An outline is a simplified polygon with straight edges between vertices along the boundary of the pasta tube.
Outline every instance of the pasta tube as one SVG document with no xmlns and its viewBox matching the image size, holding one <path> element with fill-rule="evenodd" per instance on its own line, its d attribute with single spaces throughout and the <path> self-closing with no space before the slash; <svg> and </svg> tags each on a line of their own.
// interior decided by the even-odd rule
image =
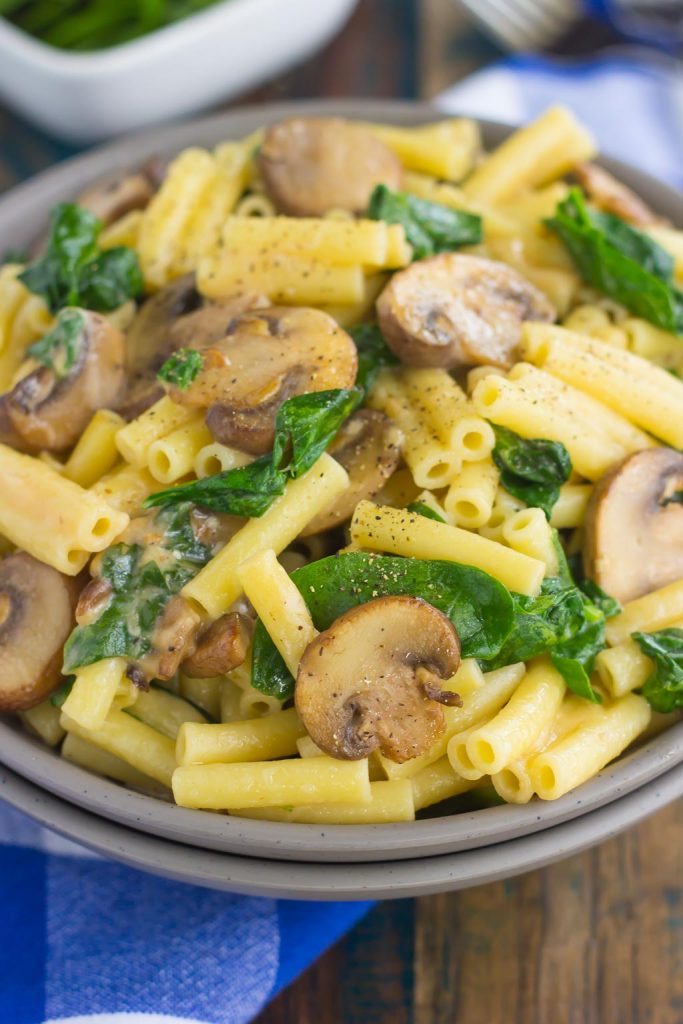
<svg viewBox="0 0 683 1024">
<path fill-rule="evenodd" d="M 382 506 L 363 500 L 357 506 L 350 525 L 351 541 L 368 550 L 425 559 L 442 559 L 476 567 L 492 575 L 510 589 L 522 594 L 533 595 L 538 593 L 546 568 L 543 562 L 507 548 L 495 542 L 450 525 L 436 522 L 405 510 Z"/>
<path fill-rule="evenodd" d="M 614 646 L 628 639 L 633 632 L 654 632 L 666 628 L 683 619 L 683 580 L 679 580 L 625 604 L 620 614 L 610 619 L 606 625 L 606 637 L 609 644 Z"/>
<path fill-rule="evenodd" d="M 411 170 L 433 175 L 437 178 L 452 181 L 460 181 L 472 167 L 481 147 L 479 127 L 475 121 L 465 118 L 447 120 L 417 127 L 407 128 L 377 124 L 366 124 L 367 129 L 397 155 L 405 167 Z"/>
<path fill-rule="evenodd" d="M 168 787 L 155 782 L 151 777 L 136 769 L 126 762 L 71 732 L 67 734 L 61 749 L 61 755 L 67 761 L 96 774 L 107 777 L 132 788 L 157 796 L 168 797 Z"/>
<path fill-rule="evenodd" d="M 407 779 L 400 781 L 379 781 L 370 783 L 370 797 L 368 801 L 350 802 L 340 802 L 303 805 L 292 807 L 263 807 L 239 810 L 234 813 L 242 817 L 310 824 L 373 824 L 414 820 L 415 814 L 411 784 Z"/>
<path fill-rule="evenodd" d="M 123 458 L 134 467 L 146 467 L 149 448 L 156 441 L 187 425 L 197 415 L 191 408 L 174 403 L 168 396 L 164 397 L 120 430 L 116 436 L 116 445 Z"/>
<path fill-rule="evenodd" d="M 268 510 L 259 518 L 250 520 L 200 572 L 185 587 L 181 593 L 196 601 L 212 618 L 216 618 L 228 609 L 243 590 L 237 574 L 238 567 L 257 551 L 270 547 L 278 554 L 295 539 L 304 527 L 318 512 L 327 507 L 348 487 L 348 477 L 345 470 L 325 452 L 305 475 L 289 482 L 283 495 L 275 500 Z"/>
<path fill-rule="evenodd" d="M 455 526 L 471 529 L 476 529 L 487 524 L 491 516 L 496 495 L 499 473 L 494 464 L 487 460 L 467 464 L 453 480 L 444 499 L 444 509 Z"/>
<path fill-rule="evenodd" d="M 164 484 L 170 484 L 191 472 L 198 453 L 214 440 L 205 422 L 204 413 L 194 414 L 190 421 L 164 437 L 153 442 L 148 449 L 147 457 L 148 469 L 154 479 Z"/>
<path fill-rule="evenodd" d="M 369 801 L 371 794 L 367 760 L 346 762 L 320 756 L 313 765 L 310 759 L 230 764 L 195 765 L 178 767 L 173 774 L 173 794 L 179 806 L 219 810 L 238 810 L 251 807 L 288 806 Z"/>
<path fill-rule="evenodd" d="M 83 569 L 91 553 L 106 549 L 128 524 L 128 515 L 113 508 L 104 501 L 53 470 L 40 460 L 17 452 L 0 444 L 0 476 L 4 488 L 0 508 L 0 533 L 22 549 L 67 575 L 76 575 Z"/>
<path fill-rule="evenodd" d="M 71 718 L 63 709 L 61 723 L 68 733 L 73 733 L 125 762 L 142 773 L 151 777 L 165 786 L 170 787 L 173 773 L 176 766 L 174 744 L 171 739 L 120 710 L 112 710 L 100 727 L 93 729 L 87 729 Z"/>
<path fill-rule="evenodd" d="M 297 753 L 297 740 L 306 734 L 294 707 L 268 716 L 251 720 L 214 724 L 187 722 L 180 726 L 176 747 L 176 757 L 179 765 L 244 762 L 271 760 L 288 757 Z"/>
<path fill-rule="evenodd" d="M 110 471 L 117 461 L 118 453 L 115 442 L 116 433 L 125 423 L 117 413 L 103 409 L 96 412 L 75 446 L 63 468 L 63 475 L 82 487 L 88 488 Z"/>
<path fill-rule="evenodd" d="M 634 694 L 628 694 L 604 709 L 603 713 L 584 723 L 556 742 L 534 759 L 529 767 L 529 773 L 534 790 L 541 799 L 549 800 L 558 798 L 592 777 L 620 754 L 647 728 L 651 715 L 651 708 L 645 699 Z"/>
<path fill-rule="evenodd" d="M 412 786 L 414 807 L 418 811 L 468 791 L 474 787 L 476 783 L 464 778 L 455 771 L 447 757 L 442 757 L 432 764 L 423 768 L 409 779 Z"/>
</svg>

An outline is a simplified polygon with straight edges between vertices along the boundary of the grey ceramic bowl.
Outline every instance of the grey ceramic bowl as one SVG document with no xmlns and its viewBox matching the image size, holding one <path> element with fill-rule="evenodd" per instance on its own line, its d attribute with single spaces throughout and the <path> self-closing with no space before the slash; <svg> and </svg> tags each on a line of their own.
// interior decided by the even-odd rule
<svg viewBox="0 0 683 1024">
<path fill-rule="evenodd" d="M 683 790 L 683 765 L 677 766 L 655 782 L 575 820 L 537 833 L 475 850 L 425 858 L 420 857 L 389 863 L 323 864 L 295 863 L 203 850 L 128 829 L 76 807 L 0 767 L 0 797 L 50 829 L 106 857 L 158 875 L 219 890 L 275 898 L 330 900 L 359 900 L 412 897 L 462 889 L 508 878 L 548 865 L 612 837 L 676 799 Z"/>
<path fill-rule="evenodd" d="M 315 826 L 255 821 L 184 809 L 126 790 L 67 763 L 26 734 L 12 721 L 0 721 L 0 760 L 19 775 L 72 804 L 94 814 L 148 834 L 205 849 L 263 859 L 332 862 L 407 860 L 441 855 L 455 851 L 473 851 L 494 844 L 549 829 L 590 812 L 595 823 L 597 810 L 637 790 L 638 796 L 630 806 L 642 807 L 650 799 L 655 803 L 656 780 L 683 760 L 683 722 L 620 759 L 574 793 L 551 803 L 535 801 L 525 806 L 505 806 L 399 824 L 367 826 Z M 60 165 L 12 191 L 0 201 L 0 237 L 5 247 L 23 247 L 43 229 L 48 210 L 56 202 L 73 197 L 86 185 L 112 170 L 133 166 L 151 154 L 170 155 L 190 144 L 210 145 L 224 139 L 241 137 L 263 124 L 294 113 L 337 115 L 406 124 L 427 122 L 441 116 L 431 108 L 407 103 L 338 101 L 279 105 L 239 110 L 221 116 L 162 129 L 116 143 Z M 683 197 L 646 175 L 608 159 L 605 163 L 672 221 L 683 224 Z M 511 129 L 487 122 L 482 126 L 487 144 L 500 142 Z M 683 794 L 683 772 L 670 776 L 678 781 Z"/>
</svg>

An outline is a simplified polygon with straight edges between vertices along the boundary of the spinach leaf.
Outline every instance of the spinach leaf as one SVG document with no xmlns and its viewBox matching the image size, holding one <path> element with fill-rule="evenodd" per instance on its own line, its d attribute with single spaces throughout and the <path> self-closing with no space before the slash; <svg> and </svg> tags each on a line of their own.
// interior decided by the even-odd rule
<svg viewBox="0 0 683 1024">
<path fill-rule="evenodd" d="M 73 687 L 76 676 L 69 676 L 60 687 L 51 694 L 50 699 L 50 703 L 53 707 L 60 708 L 63 706 Z"/>
<path fill-rule="evenodd" d="M 446 521 L 441 515 L 424 502 L 418 501 L 410 503 L 407 507 L 407 511 L 409 511 L 427 518 L 438 522 L 445 523 Z"/>
<path fill-rule="evenodd" d="M 664 507 L 670 504 L 683 504 L 683 490 L 679 490 L 674 492 L 669 496 L 664 498 L 660 503 L 662 507 Z"/>
<path fill-rule="evenodd" d="M 678 628 L 671 628 L 651 633 L 636 632 L 631 635 L 644 654 L 654 661 L 654 671 L 642 688 L 641 692 L 651 705 L 655 711 L 667 713 L 683 707 L 683 630 Z"/>
<path fill-rule="evenodd" d="M 591 686 L 588 677 L 597 654 L 604 646 L 604 614 L 571 582 L 557 576 L 544 580 L 539 596 L 531 597 L 513 594 L 515 622 L 506 642 L 496 657 L 486 663 L 485 668 L 490 670 L 520 661 L 526 661 L 548 651 L 553 662 L 570 689 L 589 700 L 596 701 L 600 699 Z"/>
<path fill-rule="evenodd" d="M 358 408 L 364 394 L 359 388 L 349 389 L 338 389 L 304 394 L 286 401 L 278 411 L 272 459 L 273 465 L 293 478 L 299 478 L 313 465 L 335 437 L 342 423 Z M 284 465 L 288 451 L 290 453 L 289 462 Z"/>
<path fill-rule="evenodd" d="M 27 251 L 17 248 L 10 248 L 5 250 L 0 260 L 0 266 L 7 264 L 25 264 L 30 258 Z"/>
<path fill-rule="evenodd" d="M 493 658 L 501 648 L 513 624 L 513 601 L 507 589 L 492 577 L 478 569 L 445 561 L 423 560 L 351 552 L 322 559 L 294 571 L 291 577 L 307 604 L 316 628 L 325 630 L 345 611 L 381 596 L 408 594 L 422 598 L 446 614 L 456 627 L 461 643 L 463 657 Z M 283 701 L 292 695 L 295 683 L 260 620 L 254 634 L 252 686 Z"/>
<path fill-rule="evenodd" d="M 614 598 L 605 592 L 598 584 L 591 580 L 582 580 L 578 585 L 591 602 L 601 610 L 606 620 L 617 615 L 621 612 L 622 608 L 621 604 Z"/>
<path fill-rule="evenodd" d="M 683 334 L 683 294 L 674 284 L 674 262 L 671 256 L 647 235 L 611 214 L 598 211 L 588 206 L 581 190 L 575 187 L 558 206 L 554 216 L 545 221 L 546 225 L 557 234 L 569 251 L 583 279 L 590 285 L 619 302 L 634 314 L 673 334 Z"/>
<path fill-rule="evenodd" d="M 62 379 L 68 375 L 77 363 L 81 352 L 85 320 L 82 311 L 75 309 L 64 309 L 58 315 L 56 324 L 51 330 L 27 349 L 27 355 L 53 371 L 57 379 Z"/>
<path fill-rule="evenodd" d="M 313 465 L 333 439 L 344 421 L 360 404 L 362 392 L 356 388 L 330 390 L 297 396 L 284 402 L 277 413 L 273 453 L 263 456 L 246 466 L 222 472 L 206 478 L 157 492 L 146 499 L 144 507 L 166 506 L 182 502 L 190 502 L 216 511 L 240 516 L 259 517 L 265 513 L 275 499 L 283 493 L 288 479 L 300 477 Z M 287 452 L 290 461 L 283 467 Z"/>
<path fill-rule="evenodd" d="M 358 351 L 358 369 L 356 381 L 356 387 L 362 388 L 366 393 L 370 390 L 379 371 L 382 367 L 399 365 L 399 360 L 388 348 L 377 323 L 368 323 L 351 327 L 348 332 L 351 336 Z"/>
<path fill-rule="evenodd" d="M 186 390 L 197 377 L 203 366 L 203 356 L 199 351 L 187 348 L 181 348 L 170 356 L 162 365 L 157 374 L 158 378 L 162 381 L 175 386 L 182 390 Z"/>
<path fill-rule="evenodd" d="M 390 190 L 385 184 L 376 186 L 371 196 L 367 213 L 368 218 L 403 225 L 407 239 L 413 248 L 413 259 L 418 260 L 443 252 L 453 251 L 463 246 L 479 244 L 483 238 L 482 221 L 478 215 L 462 210 L 458 210 L 416 197 L 408 193 Z"/>
<path fill-rule="evenodd" d="M 101 576 L 110 584 L 111 592 L 108 604 L 96 620 L 86 625 L 76 626 L 65 645 L 63 669 L 65 673 L 105 658 L 119 656 L 139 659 L 151 649 L 154 626 L 168 603 L 212 556 L 212 550 L 197 539 L 192 528 L 191 517 L 194 505 L 188 504 L 155 514 L 155 523 L 161 530 L 161 547 L 170 555 L 159 562 L 147 557 L 142 545 L 119 543 L 107 549 L 102 559 Z"/>
<path fill-rule="evenodd" d="M 507 428 L 492 424 L 496 440 L 492 458 L 501 473 L 501 483 L 509 493 L 525 502 L 528 506 L 541 508 L 549 520 L 553 506 L 558 501 L 561 485 L 567 481 L 572 471 L 571 458 L 563 443 L 542 439 L 525 439 Z"/>
<path fill-rule="evenodd" d="M 50 220 L 50 231 L 45 254 L 27 267 L 17 278 L 31 291 L 43 296 L 51 312 L 55 314 L 65 306 L 80 306 L 99 311 L 112 310 L 130 298 L 135 298 L 143 292 L 144 282 L 136 254 L 132 249 L 121 247 L 101 252 L 96 242 L 102 225 L 97 217 L 78 205 L 62 203 L 53 208 Z"/>
</svg>

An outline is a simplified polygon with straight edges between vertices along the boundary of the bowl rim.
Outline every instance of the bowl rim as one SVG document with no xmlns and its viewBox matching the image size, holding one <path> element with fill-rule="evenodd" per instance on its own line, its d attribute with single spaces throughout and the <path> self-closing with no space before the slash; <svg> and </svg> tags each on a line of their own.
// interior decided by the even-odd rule
<svg viewBox="0 0 683 1024">
<path fill-rule="evenodd" d="M 109 821 L 62 800 L 0 766 L 0 798 L 49 829 L 95 853 L 152 874 L 213 889 L 268 898 L 324 901 L 411 898 L 492 883 L 542 868 L 613 837 L 677 799 L 683 792 L 683 764 L 665 773 L 654 787 L 644 787 L 580 818 L 539 832 L 485 848 L 389 863 L 328 864 L 292 863 L 199 849 L 146 834 Z"/>
<path fill-rule="evenodd" d="M 557 801 L 495 807 L 473 812 L 395 824 L 323 826 L 253 820 L 182 808 L 131 791 L 69 764 L 12 725 L 0 720 L 0 762 L 61 797 L 105 817 L 115 818 L 138 830 L 201 847 L 278 860 L 343 861 L 395 860 L 440 855 L 448 851 L 474 849 L 553 827 L 617 799 L 652 781 L 683 760 L 683 721 L 676 724 L 612 764 L 588 783 Z M 30 179 L 0 199 L 0 233 L 9 245 L 26 244 L 44 223 L 45 210 L 111 170 L 123 168 L 155 152 L 167 155 L 191 144 L 210 145 L 221 139 L 249 134 L 256 127 L 294 114 L 340 116 L 405 124 L 426 123 L 443 118 L 445 114 L 428 104 L 397 101 L 317 100 L 242 107 L 209 118 L 193 119 L 120 140 L 71 159 Z M 602 162 L 650 200 L 683 223 L 683 196 L 643 172 L 606 158 Z M 510 126 L 479 120 L 486 139 L 498 142 L 514 129 Z"/>
</svg>

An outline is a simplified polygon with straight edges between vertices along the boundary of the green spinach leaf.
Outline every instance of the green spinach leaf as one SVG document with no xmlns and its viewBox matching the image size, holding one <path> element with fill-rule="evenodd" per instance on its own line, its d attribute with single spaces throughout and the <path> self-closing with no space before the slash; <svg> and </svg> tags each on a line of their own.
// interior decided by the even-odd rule
<svg viewBox="0 0 683 1024">
<path fill-rule="evenodd" d="M 477 569 L 445 561 L 421 560 L 352 552 L 329 557 L 295 570 L 291 577 L 307 604 L 316 628 L 326 630 L 343 612 L 378 597 L 407 594 L 422 598 L 446 614 L 456 627 L 461 643 L 463 657 L 492 658 L 500 650 L 513 624 L 513 601 L 505 587 L 489 575 Z M 255 688 L 284 700 L 292 696 L 294 681 L 261 622 L 257 622 L 254 636 L 252 682 Z"/>
<path fill-rule="evenodd" d="M 413 259 L 418 260 L 440 253 L 455 250 L 463 246 L 479 244 L 483 238 L 482 221 L 478 215 L 462 210 L 453 209 L 403 192 L 393 191 L 381 183 L 373 190 L 366 215 L 372 220 L 382 220 L 391 224 L 402 224 L 406 237 L 413 248 Z"/>
<path fill-rule="evenodd" d="M 492 424 L 496 439 L 493 455 L 494 461 L 501 473 L 501 483 L 506 490 L 529 506 L 541 508 L 549 520 L 553 506 L 558 500 L 561 486 L 569 479 L 572 471 L 571 458 L 563 443 L 542 439 L 525 439 L 507 428 Z"/>
<path fill-rule="evenodd" d="M 81 310 L 66 308 L 58 314 L 56 325 L 51 330 L 27 349 L 27 355 L 52 370 L 58 380 L 68 376 L 79 360 L 83 341 L 85 320 Z"/>
<path fill-rule="evenodd" d="M 343 422 L 360 404 L 363 392 L 354 388 L 311 393 L 292 398 L 284 402 L 277 413 L 273 453 L 263 456 L 246 466 L 222 472 L 206 478 L 157 492 L 146 499 L 144 507 L 168 506 L 180 502 L 190 502 L 217 511 L 240 516 L 259 517 L 264 514 L 276 498 L 283 493 L 288 480 L 302 475 L 314 464 L 336 435 Z"/>
<path fill-rule="evenodd" d="M 197 377 L 203 366 L 203 357 L 200 351 L 187 348 L 181 348 L 170 356 L 163 364 L 156 375 L 161 381 L 175 386 L 182 390 L 186 390 Z"/>
<path fill-rule="evenodd" d="M 601 610 L 606 620 L 617 615 L 621 612 L 622 608 L 621 604 L 614 598 L 605 592 L 598 584 L 591 580 L 584 579 L 578 584 L 580 588 L 590 601 Z"/>
<path fill-rule="evenodd" d="M 678 628 L 671 628 L 651 633 L 636 632 L 631 635 L 644 654 L 654 661 L 654 671 L 644 684 L 641 691 L 655 711 L 667 713 L 683 707 L 683 630 Z"/>
<path fill-rule="evenodd" d="M 62 203 L 53 208 L 50 220 L 50 231 L 45 254 L 30 264 L 18 277 L 30 291 L 42 295 L 53 315 L 65 306 L 80 306 L 98 311 L 110 311 L 131 298 L 136 298 L 142 293 L 144 285 L 141 269 L 134 250 L 124 247 L 101 251 L 96 243 L 102 225 L 97 217 L 78 205 Z"/>
<path fill-rule="evenodd" d="M 674 263 L 672 257 L 647 235 L 611 214 L 598 211 L 588 206 L 581 190 L 575 187 L 558 206 L 554 216 L 546 220 L 546 225 L 557 234 L 569 251 L 584 281 L 623 305 L 631 312 L 665 330 L 675 334 L 683 334 L 683 294 L 674 284 Z"/>
</svg>

